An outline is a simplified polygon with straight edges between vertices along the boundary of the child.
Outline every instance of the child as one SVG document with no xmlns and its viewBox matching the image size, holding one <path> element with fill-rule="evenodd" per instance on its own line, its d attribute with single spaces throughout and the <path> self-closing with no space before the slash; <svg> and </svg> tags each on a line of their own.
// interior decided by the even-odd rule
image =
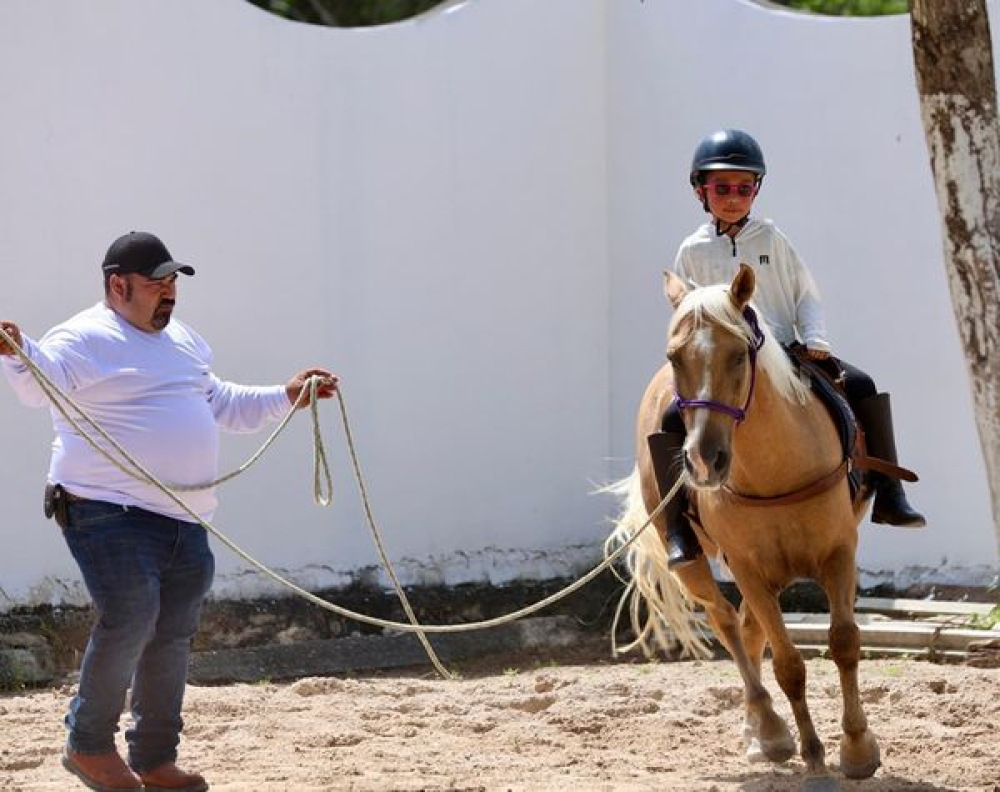
<svg viewBox="0 0 1000 792">
<path fill-rule="evenodd" d="M 755 303 L 766 318 L 777 340 L 785 346 L 801 342 L 810 358 L 818 361 L 830 357 L 820 295 L 813 279 L 787 238 L 771 222 L 749 217 L 766 171 L 763 153 L 753 137 L 740 130 L 720 130 L 703 139 L 696 148 L 690 170 L 690 182 L 701 205 L 713 218 L 681 243 L 673 269 L 691 288 L 731 281 L 741 261 L 753 267 L 756 277 Z M 897 463 L 888 393 L 879 393 L 869 375 L 841 361 L 846 376 L 845 393 L 865 434 L 869 455 Z M 647 438 L 661 495 L 671 490 L 679 474 L 678 461 L 686 433 L 679 411 L 672 404 L 663 419 L 663 431 Z M 898 480 L 875 473 L 875 497 L 871 518 L 872 522 L 909 527 L 925 526 L 925 518 L 911 507 Z M 702 550 L 685 514 L 687 505 L 682 498 L 677 498 L 666 508 L 668 560 L 671 566 L 695 560 Z"/>
</svg>

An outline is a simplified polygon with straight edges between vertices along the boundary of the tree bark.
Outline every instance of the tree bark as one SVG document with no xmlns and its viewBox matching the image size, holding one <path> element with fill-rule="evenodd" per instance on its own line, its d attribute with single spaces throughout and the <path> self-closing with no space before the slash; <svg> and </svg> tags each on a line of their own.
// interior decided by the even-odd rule
<svg viewBox="0 0 1000 792">
<path fill-rule="evenodd" d="M 986 0 L 911 0 L 911 33 L 922 119 L 929 151 L 942 223 L 945 264 L 952 302 L 969 372 L 976 420 L 990 488 L 994 528 L 1000 552 L 1000 138 L 991 36 Z"/>
</svg>

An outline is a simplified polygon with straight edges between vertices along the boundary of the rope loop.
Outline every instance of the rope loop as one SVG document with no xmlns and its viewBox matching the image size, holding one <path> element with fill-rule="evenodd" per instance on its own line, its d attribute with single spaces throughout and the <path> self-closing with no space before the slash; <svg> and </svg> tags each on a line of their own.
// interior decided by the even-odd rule
<svg viewBox="0 0 1000 792">
<path fill-rule="evenodd" d="M 341 386 L 336 392 L 351 463 L 369 528 L 384 567 L 391 580 L 409 621 L 405 623 L 375 617 L 357 612 L 323 599 L 299 586 L 253 557 L 211 524 L 199 517 L 177 493 L 215 486 L 236 477 L 251 467 L 273 443 L 308 395 L 313 421 L 314 457 L 314 501 L 322 507 L 332 504 L 332 482 L 318 417 L 317 393 L 322 377 L 311 377 L 286 415 L 258 451 L 236 470 L 209 483 L 191 486 L 169 486 L 160 481 L 136 460 L 68 395 L 57 386 L 28 356 L 1 325 L 0 337 L 10 345 L 60 414 L 90 445 L 125 473 L 160 490 L 184 512 L 245 562 L 275 582 L 314 605 L 350 620 L 389 630 L 416 634 L 437 671 L 446 679 L 454 678 L 440 663 L 426 634 L 460 633 L 500 626 L 533 614 L 576 592 L 614 564 L 638 539 L 678 493 L 685 481 L 680 478 L 638 529 L 612 553 L 577 580 L 545 598 L 506 615 L 480 621 L 457 624 L 429 625 L 419 623 L 390 561 L 372 512 L 366 486 L 361 471 Z M 83 426 L 88 426 L 107 443 L 111 450 L 100 445 Z"/>
</svg>

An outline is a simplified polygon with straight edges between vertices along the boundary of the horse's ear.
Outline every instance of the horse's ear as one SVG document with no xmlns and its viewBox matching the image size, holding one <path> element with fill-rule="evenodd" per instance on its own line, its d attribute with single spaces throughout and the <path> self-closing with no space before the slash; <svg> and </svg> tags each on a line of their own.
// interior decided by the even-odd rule
<svg viewBox="0 0 1000 792">
<path fill-rule="evenodd" d="M 737 308 L 741 310 L 752 297 L 755 289 L 755 274 L 752 268 L 745 263 L 741 263 L 739 269 L 732 282 L 730 289 L 730 295 Z"/>
<path fill-rule="evenodd" d="M 682 279 L 670 270 L 664 270 L 664 293 L 675 309 L 688 293 L 688 289 Z"/>
</svg>

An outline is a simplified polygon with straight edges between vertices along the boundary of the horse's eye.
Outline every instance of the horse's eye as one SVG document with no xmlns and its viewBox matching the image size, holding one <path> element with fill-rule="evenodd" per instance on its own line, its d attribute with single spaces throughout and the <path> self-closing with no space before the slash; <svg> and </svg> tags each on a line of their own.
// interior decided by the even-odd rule
<svg viewBox="0 0 1000 792">
<path fill-rule="evenodd" d="M 731 357 L 731 368 L 735 369 L 744 366 L 747 360 L 747 355 L 746 351 L 741 351 L 733 354 Z"/>
</svg>

